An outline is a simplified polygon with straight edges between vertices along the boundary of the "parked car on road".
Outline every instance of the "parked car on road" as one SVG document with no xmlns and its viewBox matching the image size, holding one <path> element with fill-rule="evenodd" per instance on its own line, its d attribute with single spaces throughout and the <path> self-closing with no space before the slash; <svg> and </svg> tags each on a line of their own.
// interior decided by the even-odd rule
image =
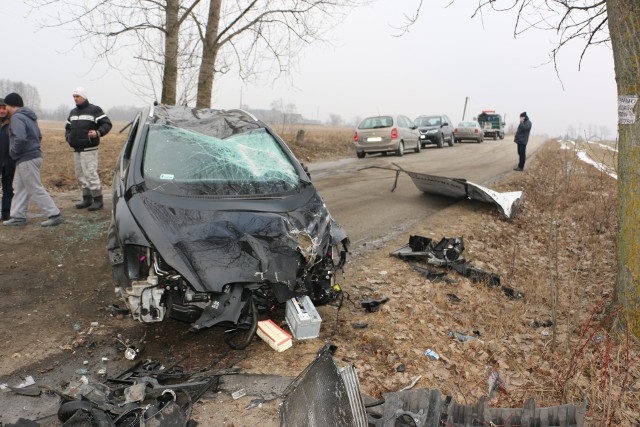
<svg viewBox="0 0 640 427">
<path fill-rule="evenodd" d="M 386 154 L 391 152 L 402 157 L 406 149 L 412 150 L 417 153 L 421 151 L 421 145 L 417 128 L 408 117 L 400 114 L 398 115 L 388 115 L 368 117 L 361 121 L 355 131 L 353 140 L 356 152 L 358 158 L 364 158 L 366 154 L 381 153 Z"/>
<path fill-rule="evenodd" d="M 454 146 L 455 140 L 453 133 L 453 124 L 450 118 L 446 115 L 423 115 L 418 117 L 414 120 L 414 124 L 417 125 L 420 135 L 420 140 L 423 147 L 428 144 L 434 144 L 441 149 L 446 141 L 449 146 Z"/>
<path fill-rule="evenodd" d="M 124 300 L 134 319 L 148 324 L 171 318 L 189 322 L 194 331 L 218 325 L 230 329 L 226 342 L 233 348 L 246 348 L 257 329 L 258 314 L 284 305 L 291 297 L 307 295 L 317 304 L 327 303 L 340 295 L 335 281 L 335 269 L 344 264 L 349 237 L 333 219 L 305 170 L 279 136 L 268 126 L 243 110 L 227 111 L 170 106 L 157 106 L 141 111 L 134 120 L 115 168 L 113 180 L 113 208 L 107 246 L 117 292 Z"/>
<path fill-rule="evenodd" d="M 483 142 L 484 138 L 484 134 L 482 129 L 477 121 L 460 121 L 454 131 L 455 142 L 459 142 L 465 140 L 471 140 L 475 141 L 479 143 Z"/>
</svg>

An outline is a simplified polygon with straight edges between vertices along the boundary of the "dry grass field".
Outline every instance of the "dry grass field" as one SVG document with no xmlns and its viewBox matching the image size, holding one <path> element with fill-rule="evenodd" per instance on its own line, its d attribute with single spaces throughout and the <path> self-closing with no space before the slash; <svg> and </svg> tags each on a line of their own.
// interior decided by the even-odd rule
<svg viewBox="0 0 640 427">
<path fill-rule="evenodd" d="M 340 350 L 340 363 L 355 364 L 363 392 L 375 396 L 404 387 L 420 376 L 416 387 L 437 388 L 454 397 L 457 403 L 473 404 L 488 391 L 487 369 L 497 369 L 506 385 L 506 393 L 499 393 L 491 404 L 503 407 L 520 407 L 530 397 L 541 407 L 589 401 L 585 426 L 640 426 L 640 345 L 621 331 L 621 318 L 613 297 L 616 277 L 616 180 L 579 160 L 575 151 L 561 149 L 558 143 L 550 140 L 530 162 L 525 172 L 509 174 L 492 187 L 498 191 L 521 189 L 525 195 L 521 211 L 515 219 L 506 222 L 491 208 L 468 202 L 458 202 L 410 232 L 416 236 L 465 238 L 465 257 L 479 268 L 501 275 L 501 284 L 524 293 L 524 299 L 511 299 L 498 289 L 449 273 L 456 283 L 432 282 L 418 273 L 406 262 L 388 255 L 407 241 L 393 241 L 350 260 L 341 284 L 347 296 L 338 316 L 334 306 L 318 307 L 324 320 L 321 340 L 334 342 Z M 101 308 L 113 303 L 108 262 L 104 248 L 109 213 L 104 211 L 91 215 L 75 212 L 69 194 L 79 198 L 73 171 L 72 154 L 64 141 L 61 125 L 43 122 L 45 160 L 42 172 L 43 180 L 63 204 L 67 222 L 54 230 L 41 231 L 39 226 L 6 231 L 0 237 L 0 259 L 6 279 L 0 284 L 2 323 L 0 339 L 8 344 L 0 352 L 0 365 L 5 373 L 26 366 L 41 353 L 58 351 L 59 344 L 79 338 L 68 323 L 82 319 L 93 321 L 97 315 L 110 331 L 119 331 L 132 322 L 114 320 Z M 303 141 L 296 139 L 298 128 L 278 130 L 303 163 L 355 156 L 351 144 L 352 129 L 308 127 Z M 237 365 L 249 372 L 283 375 L 300 372 L 313 357 L 321 342 L 298 344 L 277 358 L 259 341 L 252 343 Z M 189 369 L 208 363 L 211 341 L 206 335 L 178 335 L 174 326 L 175 342 L 156 340 L 168 352 L 184 352 L 184 340 L 189 340 Z M 100 150 L 101 178 L 107 186 L 125 135 L 114 131 L 104 139 Z M 198 404 L 195 419 L 207 426 L 217 409 L 215 399 Z M 377 313 L 365 313 L 357 304 L 362 298 L 390 297 Z M 479 333 L 473 342 L 459 342 L 449 337 L 448 332 Z M 38 316 L 26 315 L 21 308 L 40 301 Z M 437 362 L 423 355 L 429 347 L 442 357 Z M 151 337 L 161 337 L 162 326 L 149 327 Z M 14 292 L 9 281 L 20 282 L 25 292 Z M 244 426 L 242 419 L 229 419 L 224 425 Z M 355 321 L 369 324 L 367 329 L 352 329 Z M 553 326 L 534 327 L 549 320 Z M 602 157 L 611 155 L 608 149 L 602 149 Z M 462 301 L 456 302 L 448 295 L 454 294 Z M 616 158 L 606 158 L 613 166 Z"/>
</svg>

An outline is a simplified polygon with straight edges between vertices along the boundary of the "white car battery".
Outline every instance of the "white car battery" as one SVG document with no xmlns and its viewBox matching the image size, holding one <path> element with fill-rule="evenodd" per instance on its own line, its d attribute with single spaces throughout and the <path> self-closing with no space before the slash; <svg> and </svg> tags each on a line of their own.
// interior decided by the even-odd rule
<svg viewBox="0 0 640 427">
<path fill-rule="evenodd" d="M 295 339 L 299 340 L 306 339 L 317 338 L 320 334 L 320 328 L 322 320 L 315 308 L 311 300 L 308 296 L 297 297 L 292 298 L 286 302 L 285 319 Z"/>
</svg>

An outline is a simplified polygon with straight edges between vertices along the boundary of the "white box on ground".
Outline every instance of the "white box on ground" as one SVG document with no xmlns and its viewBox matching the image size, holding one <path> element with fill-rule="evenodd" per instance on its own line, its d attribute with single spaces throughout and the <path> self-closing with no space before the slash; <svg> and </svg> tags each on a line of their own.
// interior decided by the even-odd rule
<svg viewBox="0 0 640 427">
<path fill-rule="evenodd" d="M 311 300 L 308 296 L 297 297 L 292 298 L 286 302 L 285 319 L 290 328 L 295 339 L 301 340 L 306 339 L 317 338 L 320 334 L 320 328 L 322 320 L 315 308 Z"/>
<path fill-rule="evenodd" d="M 292 337 L 276 324 L 271 319 L 258 322 L 257 335 L 270 345 L 275 351 L 281 352 L 291 347 L 292 345 Z"/>
</svg>

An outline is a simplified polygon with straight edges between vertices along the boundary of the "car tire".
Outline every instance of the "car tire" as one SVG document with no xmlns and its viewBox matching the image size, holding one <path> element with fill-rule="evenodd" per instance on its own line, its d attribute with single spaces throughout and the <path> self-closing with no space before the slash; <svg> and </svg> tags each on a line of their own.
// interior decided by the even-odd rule
<svg viewBox="0 0 640 427">
<path fill-rule="evenodd" d="M 438 148 L 443 148 L 444 142 L 444 135 L 442 134 L 440 134 L 438 139 L 436 143 Z"/>
<path fill-rule="evenodd" d="M 400 141 L 397 149 L 395 154 L 399 157 L 402 157 L 404 154 L 404 143 L 401 141 Z"/>
<path fill-rule="evenodd" d="M 417 143 L 415 149 L 414 148 L 415 153 L 420 153 L 422 146 L 422 145 L 419 139 L 418 138 Z"/>
<path fill-rule="evenodd" d="M 455 142 L 453 134 L 451 134 L 448 144 L 451 148 L 453 146 Z"/>
<path fill-rule="evenodd" d="M 497 140 L 498 138 L 498 137 L 497 133 L 494 133 L 493 138 L 493 140 Z"/>
<path fill-rule="evenodd" d="M 481 143 L 483 141 L 480 137 L 478 140 L 477 138 L 477 143 Z"/>
<path fill-rule="evenodd" d="M 366 155 L 367 154 L 363 151 L 359 151 L 356 153 L 358 158 L 364 158 Z"/>
</svg>

